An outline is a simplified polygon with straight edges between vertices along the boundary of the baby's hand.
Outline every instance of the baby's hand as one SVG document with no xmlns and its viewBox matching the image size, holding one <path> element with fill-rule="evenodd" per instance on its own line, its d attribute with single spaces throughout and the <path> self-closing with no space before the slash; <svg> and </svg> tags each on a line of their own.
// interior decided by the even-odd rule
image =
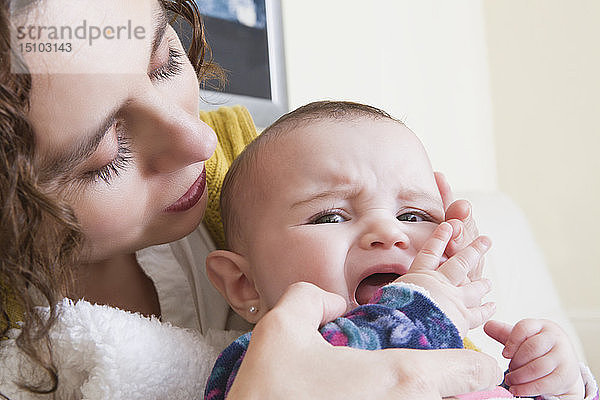
<svg viewBox="0 0 600 400">
<path fill-rule="evenodd" d="M 562 400 L 580 400 L 584 398 L 584 385 L 576 355 L 565 332 L 555 322 L 539 319 L 526 319 L 519 321 L 513 328 L 508 324 L 497 321 L 489 321 L 484 327 L 485 332 L 491 337 L 504 345 L 503 356 L 511 360 L 509 364 L 509 372 L 505 377 L 505 381 L 514 395 L 521 396 L 554 395 Z"/>
<path fill-rule="evenodd" d="M 481 304 L 483 296 L 492 288 L 488 279 L 478 279 L 471 282 L 467 277 L 469 271 L 476 267 L 491 245 L 489 238 L 480 235 L 469 245 L 440 265 L 441 258 L 452 235 L 452 226 L 445 222 L 438 226 L 414 259 L 407 273 L 396 280 L 398 281 L 415 284 L 426 289 L 450 319 L 456 326 L 461 337 L 465 336 L 468 330 L 479 326 L 489 319 L 495 310 L 494 303 Z"/>
</svg>

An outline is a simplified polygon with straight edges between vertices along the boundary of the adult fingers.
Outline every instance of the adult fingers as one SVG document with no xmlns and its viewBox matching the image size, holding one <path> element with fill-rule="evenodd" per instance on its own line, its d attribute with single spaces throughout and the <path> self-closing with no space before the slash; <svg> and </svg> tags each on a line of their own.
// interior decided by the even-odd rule
<svg viewBox="0 0 600 400">
<path fill-rule="evenodd" d="M 451 188 L 444 174 L 440 172 L 436 171 L 434 175 L 437 186 L 441 196 L 444 210 L 446 210 L 449 206 L 454 200 L 453 197 L 453 193 Z"/>
<path fill-rule="evenodd" d="M 407 354 L 411 355 L 410 362 L 403 362 L 404 366 L 410 366 L 406 374 L 422 380 L 424 385 L 434 389 L 442 397 L 448 397 L 475 391 L 483 390 L 494 386 L 501 382 L 503 374 L 497 363 L 491 356 L 478 352 L 460 349 L 446 349 L 442 350 L 427 350 L 426 353 L 419 350 L 404 350 Z"/>
<path fill-rule="evenodd" d="M 312 284 L 304 282 L 298 282 L 289 286 L 273 309 L 266 314 L 257 325 L 268 325 L 272 324 L 281 327 L 288 327 L 292 329 L 302 329 L 316 332 L 318 327 L 338 317 L 345 311 L 346 307 L 344 299 L 339 295 L 327 292 Z"/>
<path fill-rule="evenodd" d="M 411 265 L 410 270 L 412 272 L 425 269 L 428 270 L 433 270 L 437 269 L 447 244 L 452 234 L 452 228 L 450 224 L 442 222 L 434 231 L 429 239 L 424 244 L 420 251 L 417 254 Z"/>
<path fill-rule="evenodd" d="M 491 240 L 485 236 L 481 236 L 476 239 L 468 246 L 458 252 L 441 265 L 438 269 L 438 271 L 444 274 L 453 285 L 458 285 L 464 281 L 471 270 L 476 267 L 483 256 L 489 249 L 491 245 Z"/>
</svg>

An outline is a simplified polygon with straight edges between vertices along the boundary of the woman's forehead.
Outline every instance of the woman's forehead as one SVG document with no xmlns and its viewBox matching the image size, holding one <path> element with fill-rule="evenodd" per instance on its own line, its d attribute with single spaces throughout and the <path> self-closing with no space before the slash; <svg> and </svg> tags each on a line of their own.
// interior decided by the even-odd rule
<svg viewBox="0 0 600 400">
<path fill-rule="evenodd" d="M 102 73 L 134 73 L 140 68 L 144 53 L 149 54 L 151 41 L 158 21 L 164 13 L 159 3 L 140 0 L 98 0 L 43 0 L 11 14 L 13 29 L 11 33 L 13 49 L 24 58 L 29 72 L 33 74 L 79 74 Z"/>
</svg>

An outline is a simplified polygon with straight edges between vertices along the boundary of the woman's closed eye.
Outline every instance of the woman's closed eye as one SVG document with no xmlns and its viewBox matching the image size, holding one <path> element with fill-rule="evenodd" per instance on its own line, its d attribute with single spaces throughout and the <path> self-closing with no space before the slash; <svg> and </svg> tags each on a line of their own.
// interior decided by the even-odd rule
<svg viewBox="0 0 600 400">
<path fill-rule="evenodd" d="M 183 58 L 185 55 L 181 50 L 177 48 L 170 42 L 168 53 L 169 51 L 168 61 L 162 65 L 156 68 L 152 71 L 149 74 L 150 79 L 154 81 L 162 81 L 167 80 L 181 73 L 184 62 Z"/>
<path fill-rule="evenodd" d="M 92 182 L 97 182 L 102 179 L 106 184 L 110 184 L 113 178 L 121 173 L 132 161 L 130 142 L 124 134 L 124 128 L 122 123 L 116 122 L 115 123 L 116 136 L 118 144 L 117 153 L 113 159 L 102 167 L 91 171 L 86 172 L 83 176 L 83 179 Z"/>
<path fill-rule="evenodd" d="M 323 224 L 340 223 L 348 221 L 350 218 L 344 211 L 340 210 L 326 210 L 321 212 L 310 218 L 309 223 L 312 224 Z"/>
</svg>

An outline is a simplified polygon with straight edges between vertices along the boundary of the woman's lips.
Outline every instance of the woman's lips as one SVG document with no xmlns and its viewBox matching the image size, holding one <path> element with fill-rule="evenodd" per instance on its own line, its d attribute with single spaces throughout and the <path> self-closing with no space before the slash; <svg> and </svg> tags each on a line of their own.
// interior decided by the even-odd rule
<svg viewBox="0 0 600 400">
<path fill-rule="evenodd" d="M 185 211 L 191 208 L 198 203 L 201 198 L 206 186 L 206 172 L 204 167 L 201 174 L 184 195 L 180 198 L 174 203 L 165 209 L 166 212 L 180 212 Z"/>
</svg>

